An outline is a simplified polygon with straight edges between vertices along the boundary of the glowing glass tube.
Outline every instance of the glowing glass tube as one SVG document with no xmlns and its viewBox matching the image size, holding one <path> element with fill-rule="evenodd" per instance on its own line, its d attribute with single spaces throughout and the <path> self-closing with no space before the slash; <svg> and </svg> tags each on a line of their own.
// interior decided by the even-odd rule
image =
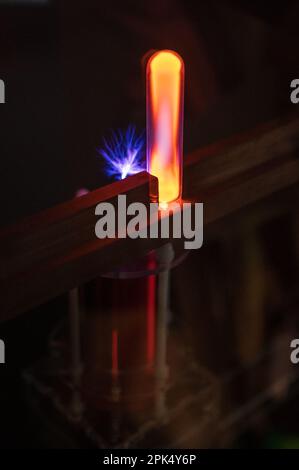
<svg viewBox="0 0 299 470">
<path fill-rule="evenodd" d="M 168 50 L 163 50 L 155 53 L 151 56 L 147 64 L 146 79 L 147 85 L 147 169 L 149 173 L 157 177 L 159 182 L 159 201 L 162 206 L 181 197 L 182 187 L 182 163 L 183 141 L 183 117 L 184 95 L 184 64 L 182 58 L 175 52 Z"/>
</svg>

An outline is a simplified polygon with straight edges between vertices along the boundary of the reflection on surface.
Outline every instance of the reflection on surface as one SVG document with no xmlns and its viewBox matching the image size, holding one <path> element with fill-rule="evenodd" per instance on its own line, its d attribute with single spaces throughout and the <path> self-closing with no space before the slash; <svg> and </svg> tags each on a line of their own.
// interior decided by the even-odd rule
<svg viewBox="0 0 299 470">
<path fill-rule="evenodd" d="M 64 298 L 53 301 L 6 325 L 1 325 L 1 338 L 5 337 L 9 366 L 2 369 L 0 397 L 2 426 L 1 446 L 41 446 L 130 445 L 185 446 L 298 446 L 298 366 L 291 366 L 289 359 L 289 341 L 298 335 L 298 227 L 293 213 L 295 204 L 289 200 L 286 215 L 277 213 L 275 206 L 251 209 L 222 222 L 205 234 L 204 247 L 187 258 L 172 274 L 169 316 L 160 323 L 155 308 L 156 302 L 143 303 L 147 295 L 152 299 L 159 283 L 155 275 L 144 281 L 101 280 L 83 288 L 80 355 L 76 332 L 61 324 L 50 338 L 47 354 L 43 345 L 54 323 L 67 312 Z M 7 86 L 7 104 L 2 106 L 1 135 L 2 174 L 1 186 L 1 225 L 71 198 L 77 187 L 95 188 L 105 183 L 104 173 L 99 172 L 95 151 L 107 129 L 125 126 L 130 121 L 144 127 L 144 87 L 140 58 L 152 48 L 169 47 L 179 51 L 187 63 L 185 143 L 189 151 L 282 114 L 291 106 L 286 89 L 297 64 L 297 56 L 289 46 L 290 36 L 298 37 L 298 7 L 290 1 L 269 9 L 260 2 L 187 2 L 171 1 L 171 16 L 168 1 L 120 2 L 118 9 L 113 2 L 89 1 L 91 8 L 85 8 L 82 2 L 52 0 L 44 9 L 32 5 L 8 7 L 1 0 L 1 77 Z M 28 398 L 34 413 L 28 412 L 19 378 L 21 371 L 43 354 L 47 357 L 25 373 L 30 392 Z M 160 360 L 157 374 L 156 355 Z"/>
<path fill-rule="evenodd" d="M 265 445 L 265 440 L 284 435 L 282 425 L 275 425 L 276 414 L 296 396 L 298 372 L 290 361 L 290 342 L 298 325 L 296 318 L 296 293 L 297 263 L 293 250 L 296 225 L 290 215 L 274 211 L 269 221 L 264 208 L 258 206 L 235 217 L 238 224 L 232 223 L 211 228 L 205 248 L 193 253 L 171 272 L 170 292 L 168 296 L 170 271 L 164 268 L 159 274 L 152 274 L 157 259 L 152 259 L 149 275 L 126 277 L 124 273 L 97 280 L 79 289 L 81 316 L 81 336 L 82 346 L 76 362 L 68 341 L 69 327 L 62 324 L 50 338 L 48 358 L 26 373 L 33 409 L 41 411 L 48 425 L 55 429 L 55 441 L 62 445 L 109 447 L 210 447 L 242 445 L 242 436 L 250 434 L 253 444 Z M 281 244 L 287 247 L 282 255 L 278 249 Z"/>
<path fill-rule="evenodd" d="M 215 421 L 219 408 L 217 381 L 208 371 L 196 363 L 174 326 L 168 303 L 170 270 L 165 269 L 165 263 L 172 263 L 174 254 L 170 243 L 158 252 L 158 260 L 152 257 L 148 261 L 149 275 L 135 278 L 103 278 L 93 282 L 81 289 L 81 303 L 85 310 L 82 325 L 82 354 L 72 350 L 80 347 L 80 341 L 73 341 L 75 315 L 70 315 L 71 323 L 70 327 L 71 343 L 66 343 L 68 332 L 60 328 L 51 336 L 49 357 L 26 374 L 27 383 L 32 392 L 32 404 L 35 408 L 38 403 L 47 414 L 48 419 L 55 422 L 62 419 L 66 428 L 71 427 L 70 434 L 77 444 L 84 442 L 91 446 L 106 447 L 124 447 L 137 446 L 164 447 L 207 445 L 215 427 L 210 425 Z M 158 275 L 150 274 L 159 260 L 164 268 Z M 70 305 L 73 312 L 74 299 L 72 292 Z"/>
</svg>

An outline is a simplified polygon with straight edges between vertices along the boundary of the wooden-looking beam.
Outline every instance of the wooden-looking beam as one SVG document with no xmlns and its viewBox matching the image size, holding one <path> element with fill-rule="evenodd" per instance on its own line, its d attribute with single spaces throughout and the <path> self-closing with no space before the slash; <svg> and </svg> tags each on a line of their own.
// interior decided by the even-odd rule
<svg viewBox="0 0 299 470">
<path fill-rule="evenodd" d="M 116 182 L 77 198 L 51 208 L 0 231 L 0 321 L 10 319 L 72 288 L 90 280 L 118 265 L 123 265 L 132 258 L 139 257 L 153 246 L 153 241 L 149 240 L 113 239 L 98 239 L 95 234 L 95 224 L 98 218 L 95 214 L 95 206 L 101 202 L 110 202 L 117 208 L 117 196 L 124 193 L 127 197 L 127 204 L 134 202 L 141 202 L 149 206 L 149 187 L 156 184 L 157 180 L 144 171 L 125 180 Z"/>
<path fill-rule="evenodd" d="M 115 239 L 98 240 L 95 236 L 94 229 L 96 221 L 95 207 L 99 202 L 108 201 L 116 206 L 117 194 L 127 194 L 128 203 L 135 201 L 149 204 L 149 184 L 157 184 L 155 179 L 144 172 L 116 183 L 103 187 L 84 196 L 62 204 L 0 231 L 0 322 L 12 318 L 76 286 L 84 283 L 115 267 L 135 260 L 151 249 L 163 244 L 165 240 L 136 239 Z M 197 151 L 185 159 L 183 198 L 204 203 L 204 224 L 209 224 L 239 209 L 299 182 L 299 120 L 296 116 L 287 119 L 264 125 L 249 133 L 239 135 Z"/>
</svg>

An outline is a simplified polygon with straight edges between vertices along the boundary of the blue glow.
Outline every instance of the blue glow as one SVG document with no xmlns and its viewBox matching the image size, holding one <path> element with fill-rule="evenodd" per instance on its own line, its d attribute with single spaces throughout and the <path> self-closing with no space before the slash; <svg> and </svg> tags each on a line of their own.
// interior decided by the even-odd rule
<svg viewBox="0 0 299 470">
<path fill-rule="evenodd" d="M 99 152 L 105 160 L 106 164 L 106 172 L 108 176 L 113 176 L 117 179 L 123 179 L 130 175 L 138 173 L 145 170 L 145 142 L 144 133 L 139 135 L 137 134 L 134 126 L 129 126 L 125 132 L 120 131 L 112 132 L 110 139 L 103 139 L 103 147 L 99 149 Z"/>
</svg>

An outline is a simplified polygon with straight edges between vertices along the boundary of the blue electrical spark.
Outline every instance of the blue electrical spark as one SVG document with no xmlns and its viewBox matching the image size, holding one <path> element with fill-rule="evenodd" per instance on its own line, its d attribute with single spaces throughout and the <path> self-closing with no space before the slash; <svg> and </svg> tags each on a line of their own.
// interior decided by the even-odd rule
<svg viewBox="0 0 299 470">
<path fill-rule="evenodd" d="M 120 131 L 112 132 L 110 139 L 103 139 L 103 147 L 99 149 L 99 152 L 105 160 L 106 166 L 106 172 L 108 176 L 114 177 L 117 179 L 123 179 L 130 175 L 138 173 L 145 170 L 145 142 L 144 133 L 138 135 L 134 126 L 129 126 L 125 132 Z"/>
</svg>

